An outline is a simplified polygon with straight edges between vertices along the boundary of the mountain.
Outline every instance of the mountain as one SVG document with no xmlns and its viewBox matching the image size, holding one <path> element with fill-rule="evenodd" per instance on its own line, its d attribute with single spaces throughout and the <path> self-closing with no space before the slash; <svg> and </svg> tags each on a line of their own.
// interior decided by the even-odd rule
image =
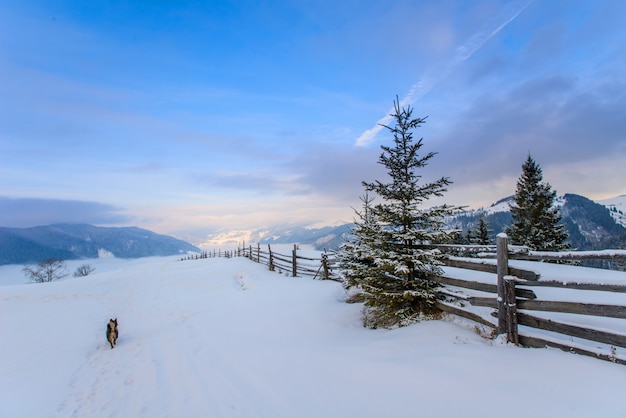
<svg viewBox="0 0 626 418">
<path fill-rule="evenodd" d="M 180 254 L 190 252 L 201 252 L 198 248 L 188 243 L 169 236 L 157 234 L 147 230 L 135 227 L 110 228 L 100 227 L 84 224 L 57 224 L 28 228 L 12 228 L 0 227 L 0 265 L 7 264 L 21 264 L 35 262 L 50 258 L 68 259 L 96 258 L 103 254 L 110 253 L 119 258 L 136 258 L 152 256 L 162 256 Z"/>
<path fill-rule="evenodd" d="M 617 201 L 610 199 L 612 206 L 595 202 L 585 197 L 574 194 L 567 194 L 557 199 L 555 203 L 559 207 L 569 234 L 569 240 L 575 250 L 592 250 L 612 248 L 620 248 L 626 244 L 626 229 L 623 223 L 618 222 L 620 214 L 624 220 L 623 212 L 615 206 Z M 469 228 L 474 230 L 481 212 L 488 224 L 494 239 L 497 233 L 504 231 L 505 227 L 511 224 L 511 217 L 509 205 L 513 200 L 513 195 L 499 201 L 487 208 L 467 211 L 459 214 L 448 220 L 448 226 L 465 231 Z"/>
<path fill-rule="evenodd" d="M 304 245 L 311 245 L 317 250 L 325 250 L 337 249 L 342 241 L 342 236 L 349 233 L 352 224 L 344 224 L 337 226 L 330 226 L 318 228 L 296 227 L 284 228 L 275 228 L 262 234 L 263 238 L 259 239 L 259 244 L 289 244 L 296 243 Z"/>
<path fill-rule="evenodd" d="M 621 195 L 614 198 L 603 200 L 596 202 L 605 206 L 609 209 L 611 215 L 616 222 L 622 226 L 626 227 L 626 195 Z"/>
<path fill-rule="evenodd" d="M 566 194 L 556 199 L 555 204 L 561 208 L 561 212 L 569 234 L 572 248 L 579 250 L 589 250 L 613 248 L 618 249 L 626 245 L 626 196 L 621 196 L 613 199 L 597 202 L 576 194 Z M 295 243 L 314 246 L 317 250 L 336 250 L 342 241 L 342 236 L 349 233 L 352 224 L 344 224 L 339 226 L 318 228 L 293 227 L 285 228 L 276 228 L 264 231 L 257 231 L 255 236 L 260 244 L 288 243 Z M 513 196 L 509 196 L 498 201 L 489 207 L 460 212 L 448 219 L 447 224 L 450 228 L 459 229 L 464 233 L 469 229 L 473 230 L 476 226 L 481 212 L 488 224 L 494 243 L 496 234 L 504 231 L 506 227 L 511 224 L 511 217 L 509 205 L 513 200 Z"/>
</svg>

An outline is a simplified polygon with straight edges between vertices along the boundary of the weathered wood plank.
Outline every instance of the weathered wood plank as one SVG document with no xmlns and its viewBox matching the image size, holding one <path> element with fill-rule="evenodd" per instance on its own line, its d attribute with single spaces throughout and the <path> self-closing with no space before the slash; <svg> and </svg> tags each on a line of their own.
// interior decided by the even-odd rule
<svg viewBox="0 0 626 418">
<path fill-rule="evenodd" d="M 615 334 L 613 333 L 562 323 L 548 319 L 537 317 L 520 312 L 517 313 L 518 324 L 554 332 L 584 339 L 626 348 L 626 335 Z"/>
<path fill-rule="evenodd" d="M 508 342 L 518 345 L 519 344 L 518 333 L 518 329 L 517 308 L 515 292 L 515 279 L 511 278 L 505 277 L 504 281 L 505 293 L 506 320 L 507 338 Z"/>
<path fill-rule="evenodd" d="M 471 305 L 475 306 L 488 307 L 496 309 L 498 309 L 498 304 L 499 306 L 498 300 L 494 297 L 468 297 L 467 300 Z"/>
<path fill-rule="evenodd" d="M 458 260 L 452 258 L 445 261 L 446 266 L 459 268 L 490 273 L 497 274 L 497 265 L 484 263 L 477 261 Z M 539 280 L 540 275 L 535 272 L 514 267 L 508 266 L 508 274 L 526 280 Z"/>
<path fill-rule="evenodd" d="M 460 268 L 491 273 L 496 274 L 497 272 L 497 266 L 494 264 L 489 264 L 485 263 L 468 261 L 464 260 L 459 260 L 450 258 L 445 260 L 445 265 L 452 267 Z"/>
<path fill-rule="evenodd" d="M 429 279 L 441 284 L 473 290 L 497 294 L 497 286 L 493 284 L 479 282 L 455 278 L 447 276 L 429 276 Z M 516 296 L 522 298 L 533 299 L 537 298 L 536 294 L 530 289 L 522 289 L 516 288 Z"/>
<path fill-rule="evenodd" d="M 314 258 L 308 257 L 297 255 L 296 257 L 297 259 L 313 261 L 321 261 L 320 258 Z"/>
<path fill-rule="evenodd" d="M 518 286 L 546 287 L 563 288 L 586 290 L 591 290 L 613 292 L 626 293 L 626 285 L 608 284 L 586 283 L 562 282 L 551 280 L 547 281 L 542 280 L 538 281 L 526 281 L 517 283 Z"/>
<path fill-rule="evenodd" d="M 489 327 L 496 330 L 496 325 L 476 314 L 472 312 L 467 311 L 460 308 L 456 307 L 437 301 L 436 306 L 443 311 L 452 314 L 457 315 Z"/>
<path fill-rule="evenodd" d="M 518 300 L 517 307 L 518 309 L 555 312 L 576 314 L 609 317 L 626 319 L 626 306 L 583 303 L 573 302 L 551 301 L 525 300 Z"/>
<path fill-rule="evenodd" d="M 429 279 L 441 284 L 464 288 L 474 290 L 492 293 L 497 293 L 497 286 L 494 284 L 483 283 L 479 282 L 455 278 L 447 276 L 429 276 Z"/>
<path fill-rule="evenodd" d="M 620 358 L 583 349 L 579 347 L 575 347 L 565 344 L 543 339 L 536 337 L 519 334 L 519 338 L 520 344 L 526 347 L 538 348 L 551 347 L 576 354 L 584 355 L 612 362 L 617 364 L 626 365 L 626 360 Z"/>
<path fill-rule="evenodd" d="M 550 260 L 555 261 L 580 260 L 615 260 L 626 259 L 626 250 L 603 250 L 601 251 L 581 251 L 573 252 L 569 251 L 563 252 L 531 251 L 526 254 L 513 254 L 509 257 L 512 259 L 536 261 Z"/>
<path fill-rule="evenodd" d="M 509 267 L 509 275 L 517 277 L 521 279 L 522 279 L 530 281 L 536 281 L 540 278 L 540 274 L 537 273 L 533 271 L 527 270 L 522 269 L 510 266 Z"/>
<path fill-rule="evenodd" d="M 445 287 L 441 287 L 437 289 L 436 288 L 436 293 L 446 296 L 451 297 L 457 300 L 460 300 L 467 301 L 468 297 L 467 295 L 460 293 L 452 292 L 448 290 L 449 289 Z"/>
<path fill-rule="evenodd" d="M 289 256 L 285 256 L 279 253 L 273 252 L 272 254 L 274 258 L 275 259 L 286 262 L 291 264 L 292 260 L 293 259 Z"/>
<path fill-rule="evenodd" d="M 516 286 L 515 291 L 515 295 L 520 298 L 531 299 L 537 299 L 537 297 L 533 290 L 520 288 Z"/>
</svg>

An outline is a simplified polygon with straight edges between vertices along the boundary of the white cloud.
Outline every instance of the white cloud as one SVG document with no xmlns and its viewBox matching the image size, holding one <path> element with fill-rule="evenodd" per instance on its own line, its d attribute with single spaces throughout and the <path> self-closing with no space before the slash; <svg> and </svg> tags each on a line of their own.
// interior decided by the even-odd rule
<svg viewBox="0 0 626 418">
<path fill-rule="evenodd" d="M 522 2 L 512 2 L 507 5 L 498 16 L 488 23 L 456 49 L 454 56 L 447 62 L 440 63 L 427 69 L 417 82 L 411 86 L 408 92 L 400 102 L 401 107 L 405 107 L 413 104 L 418 101 L 427 94 L 440 82 L 449 76 L 452 71 L 459 65 L 468 59 L 475 53 L 490 39 L 497 34 L 517 17 L 533 0 Z M 378 121 L 376 126 L 366 131 L 357 138 L 356 143 L 357 146 L 367 146 L 375 140 L 377 134 L 382 128 L 380 125 L 388 124 L 391 120 L 391 116 L 387 115 Z M 392 107 L 388 114 L 395 113 Z"/>
</svg>

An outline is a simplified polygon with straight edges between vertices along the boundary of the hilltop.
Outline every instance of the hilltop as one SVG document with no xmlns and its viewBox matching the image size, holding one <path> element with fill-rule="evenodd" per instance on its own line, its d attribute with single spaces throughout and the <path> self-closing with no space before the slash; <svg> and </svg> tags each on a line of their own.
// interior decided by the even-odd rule
<svg viewBox="0 0 626 418">
<path fill-rule="evenodd" d="M 472 325 L 451 317 L 447 320 L 427 321 L 396 330 L 371 330 L 362 327 L 359 304 L 345 304 L 340 283 L 283 276 L 245 258 L 176 261 L 178 257 L 128 260 L 112 258 L 92 260 L 96 270 L 91 276 L 43 284 L 1 284 L 23 280 L 19 266 L 0 266 L 2 360 L 0 364 L 0 417 L 126 417 L 130 416 L 251 418 L 427 416 L 480 418 L 533 416 L 622 417 L 625 411 L 622 396 L 626 380 L 623 366 L 552 349 L 523 349 L 479 336 Z M 120 337 L 113 351 L 105 341 L 105 325 L 109 318 L 119 318 Z M 501 384 L 504 375 L 511 384 Z"/>
</svg>

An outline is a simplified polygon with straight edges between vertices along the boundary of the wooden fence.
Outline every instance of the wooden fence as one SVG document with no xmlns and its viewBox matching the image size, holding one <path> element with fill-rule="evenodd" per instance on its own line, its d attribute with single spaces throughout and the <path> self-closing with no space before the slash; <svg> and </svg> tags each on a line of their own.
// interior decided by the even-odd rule
<svg viewBox="0 0 626 418">
<path fill-rule="evenodd" d="M 267 250 L 262 249 L 258 243 L 256 247 L 250 246 L 236 249 L 237 256 L 246 256 L 253 261 L 267 265 L 270 271 L 275 271 L 296 277 L 308 276 L 316 279 L 341 281 L 341 278 L 337 272 L 335 259 L 328 253 L 322 253 L 320 257 L 308 257 L 298 253 L 297 245 L 294 245 L 290 254 L 286 254 L 273 250 L 268 243 Z"/>
<path fill-rule="evenodd" d="M 469 319 L 492 329 L 495 334 L 506 335 L 508 342 L 527 347 L 553 347 L 626 365 L 626 359 L 616 355 L 616 347 L 626 348 L 626 335 L 544 318 L 529 313 L 535 311 L 607 317 L 626 319 L 626 305 L 616 305 L 544 300 L 538 300 L 533 288 L 544 287 L 593 291 L 626 293 L 626 284 L 566 283 L 550 280 L 540 280 L 536 272 L 508 265 L 510 259 L 541 261 L 549 260 L 568 261 L 599 259 L 626 260 L 626 251 L 620 250 L 553 253 L 549 252 L 533 252 L 524 247 L 509 245 L 506 234 L 498 234 L 496 246 L 471 246 L 445 245 L 431 246 L 449 254 L 473 252 L 473 258 L 449 256 L 447 260 L 447 266 L 494 274 L 494 280 L 490 283 L 468 280 L 467 274 L 432 276 L 431 279 L 443 285 L 439 290 L 444 300 L 437 302 L 438 307 L 445 312 Z M 337 268 L 337 263 L 332 254 L 322 252 L 321 257 L 309 257 L 299 254 L 296 244 L 290 254 L 274 251 L 269 244 L 266 250 L 258 246 L 240 247 L 236 250 L 204 253 L 199 258 L 244 256 L 256 262 L 267 265 L 269 269 L 295 277 L 304 276 L 328 280 L 342 281 Z M 568 336 L 609 345 L 611 349 L 609 353 L 595 351 L 587 346 L 571 342 Z M 527 332 L 527 328 L 556 333 L 556 338 L 546 333 Z M 488 314 L 475 309 L 468 309 L 466 305 L 490 309 Z M 494 264 L 483 259 L 496 259 Z M 476 292 L 487 294 L 478 296 Z M 470 290 L 464 292 L 458 289 Z"/>
<path fill-rule="evenodd" d="M 509 246 L 506 234 L 499 234 L 497 240 L 497 245 L 483 248 L 492 252 L 483 253 L 483 257 L 496 257 L 496 264 L 450 257 L 447 264 L 454 267 L 491 273 L 495 275 L 495 284 L 467 280 L 463 277 L 437 276 L 431 278 L 445 286 L 440 291 L 448 300 L 455 299 L 458 303 L 438 302 L 439 308 L 446 312 L 461 316 L 491 328 L 498 334 L 506 334 L 508 342 L 528 347 L 542 347 L 549 346 L 626 365 L 626 359 L 618 357 L 615 352 L 617 347 L 626 348 L 626 335 L 561 322 L 534 315 L 528 312 L 537 311 L 596 316 L 626 319 L 626 306 L 618 305 L 572 302 L 544 300 L 538 300 L 533 288 L 540 287 L 562 288 L 590 291 L 617 292 L 626 293 L 626 285 L 590 283 L 564 283 L 556 281 L 540 281 L 537 273 L 509 266 L 509 259 L 541 260 L 554 260 L 565 261 L 608 258 L 615 259 L 626 259 L 626 251 L 565 253 L 533 252 Z M 566 338 L 551 337 L 546 333 L 534 333 L 519 329 L 519 325 L 532 328 L 609 345 L 612 351 L 608 354 L 590 349 L 580 344 L 574 344 Z M 492 308 L 491 317 L 482 315 L 458 305 L 468 304 L 472 306 Z M 493 296 L 471 296 L 451 291 L 455 287 L 481 292 L 491 293 Z"/>
</svg>

